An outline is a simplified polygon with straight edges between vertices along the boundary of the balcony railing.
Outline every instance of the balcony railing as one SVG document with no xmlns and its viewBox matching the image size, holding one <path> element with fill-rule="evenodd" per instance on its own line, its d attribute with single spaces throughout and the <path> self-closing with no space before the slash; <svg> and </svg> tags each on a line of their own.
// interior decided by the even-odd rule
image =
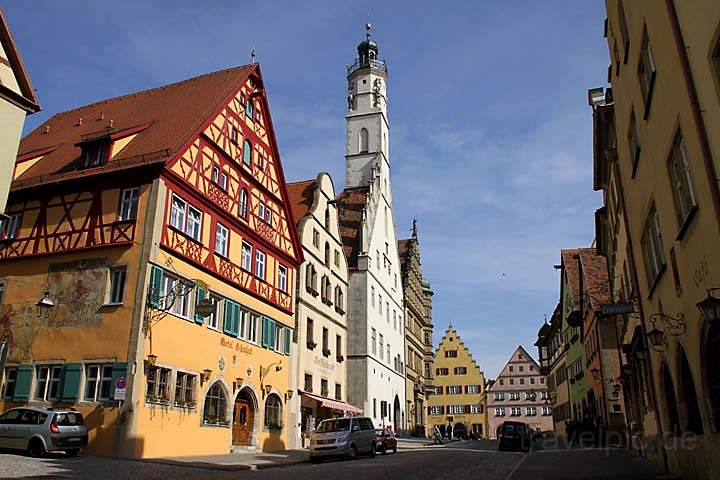
<svg viewBox="0 0 720 480">
<path fill-rule="evenodd" d="M 363 59 L 362 62 L 359 58 L 351 65 L 347 67 L 347 73 L 349 74 L 359 69 L 368 68 L 374 68 L 382 70 L 387 74 L 387 63 L 385 60 L 369 59 Z"/>
</svg>

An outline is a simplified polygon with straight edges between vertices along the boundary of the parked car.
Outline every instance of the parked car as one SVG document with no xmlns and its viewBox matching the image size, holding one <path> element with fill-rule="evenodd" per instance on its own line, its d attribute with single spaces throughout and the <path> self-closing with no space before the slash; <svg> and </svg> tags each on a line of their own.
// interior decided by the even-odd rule
<svg viewBox="0 0 720 480">
<path fill-rule="evenodd" d="M 82 414 L 72 409 L 65 408 L 61 409 L 30 407 L 20 407 L 11 409 L 0 415 L 0 448 L 24 450 L 34 457 L 41 457 L 46 452 L 64 451 L 68 456 L 76 456 L 83 447 L 87 446 L 88 440 L 87 431 Z"/>
<path fill-rule="evenodd" d="M 391 450 L 393 453 L 397 453 L 397 441 L 393 433 L 385 429 L 375 429 L 376 446 L 376 450 L 384 454 Z"/>
<path fill-rule="evenodd" d="M 531 449 L 533 441 L 533 435 L 527 424 L 521 422 L 511 421 L 506 421 L 498 428 L 498 450 L 518 450 L 527 452 Z"/>
<path fill-rule="evenodd" d="M 309 453 L 311 461 L 318 461 L 324 457 L 339 456 L 344 456 L 349 459 L 354 459 L 360 454 L 367 454 L 372 458 L 376 452 L 376 442 L 374 426 L 371 419 L 366 417 L 356 417 L 352 418 L 339 418 L 322 420 L 311 436 Z"/>
</svg>

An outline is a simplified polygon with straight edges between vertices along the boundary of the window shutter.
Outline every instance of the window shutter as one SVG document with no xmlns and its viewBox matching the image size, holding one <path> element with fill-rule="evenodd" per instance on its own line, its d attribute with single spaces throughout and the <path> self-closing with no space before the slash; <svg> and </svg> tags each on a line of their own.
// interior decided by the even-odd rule
<svg viewBox="0 0 720 480">
<path fill-rule="evenodd" d="M 288 327 L 284 327 L 284 354 L 289 356 L 290 354 L 290 348 L 291 334 L 292 330 Z"/>
<path fill-rule="evenodd" d="M 199 287 L 196 287 L 196 296 L 195 294 L 196 302 L 196 307 L 200 302 L 201 301 L 205 299 L 205 297 L 206 293 L 204 289 Z M 202 325 L 204 322 L 204 318 L 203 316 L 198 314 L 199 313 L 195 313 L 194 318 L 196 324 Z"/>
<path fill-rule="evenodd" d="M 66 364 L 63 369 L 62 374 L 62 387 L 61 400 L 64 402 L 73 402 L 77 401 L 78 397 L 80 382 L 82 374 L 82 364 L 78 363 L 74 363 L 70 364 Z"/>
<path fill-rule="evenodd" d="M 112 374 L 113 382 L 111 386 L 111 390 L 114 395 L 114 389 L 118 378 L 123 377 L 127 380 L 128 372 L 128 363 L 115 363 L 113 365 Z"/>
<path fill-rule="evenodd" d="M 240 309 L 240 305 L 234 302 L 232 303 L 233 315 L 233 320 L 232 331 L 234 336 L 239 336 L 239 331 Z"/>
<path fill-rule="evenodd" d="M 466 384 L 464 387 L 464 393 L 467 394 L 468 392 L 468 387 Z"/>
<path fill-rule="evenodd" d="M 148 302 L 151 307 L 155 308 L 159 308 L 160 304 L 160 295 L 162 284 L 163 271 L 160 267 L 152 266 L 151 270 L 150 289 Z"/>
<path fill-rule="evenodd" d="M 269 333 L 268 348 L 273 349 L 276 343 L 277 330 L 275 321 L 268 318 L 268 327 Z"/>
<path fill-rule="evenodd" d="M 262 346 L 267 349 L 270 345 L 270 324 L 269 326 L 270 318 L 263 316 L 262 321 L 263 326 L 262 329 Z"/>
<path fill-rule="evenodd" d="M 29 399 L 33 373 L 33 365 L 20 365 L 17 370 L 17 374 L 15 387 L 15 391 L 13 397 L 13 401 L 18 402 L 24 402 Z"/>
<path fill-rule="evenodd" d="M 233 303 L 229 300 L 225 300 L 224 307 L 223 332 L 229 335 L 233 335 L 233 329 L 234 331 L 233 322 Z"/>
</svg>

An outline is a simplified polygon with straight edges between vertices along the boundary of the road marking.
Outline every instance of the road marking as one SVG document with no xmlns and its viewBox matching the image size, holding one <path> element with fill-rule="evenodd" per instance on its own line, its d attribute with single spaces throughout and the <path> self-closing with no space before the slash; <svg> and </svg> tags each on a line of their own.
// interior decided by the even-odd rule
<svg viewBox="0 0 720 480">
<path fill-rule="evenodd" d="M 517 470 L 528 455 L 529 454 L 524 454 L 505 479 L 506 480 L 510 480 L 511 478 Z"/>
</svg>

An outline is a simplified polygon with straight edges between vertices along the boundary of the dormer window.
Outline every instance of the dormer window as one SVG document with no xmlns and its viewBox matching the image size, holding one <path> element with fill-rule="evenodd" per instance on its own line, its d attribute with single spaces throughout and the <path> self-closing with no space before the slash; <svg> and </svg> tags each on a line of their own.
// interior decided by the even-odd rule
<svg viewBox="0 0 720 480">
<path fill-rule="evenodd" d="M 102 165 L 106 163 L 108 150 L 106 144 L 102 144 L 98 145 L 89 145 L 84 148 L 84 153 L 83 168 L 93 167 Z"/>
</svg>

